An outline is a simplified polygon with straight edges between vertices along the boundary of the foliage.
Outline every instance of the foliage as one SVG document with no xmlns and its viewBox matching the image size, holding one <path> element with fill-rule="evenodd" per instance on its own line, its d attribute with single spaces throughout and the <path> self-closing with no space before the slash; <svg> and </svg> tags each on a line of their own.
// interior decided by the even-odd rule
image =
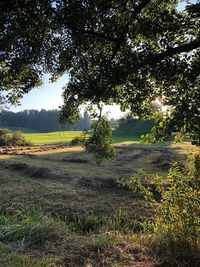
<svg viewBox="0 0 200 267">
<path fill-rule="evenodd" d="M 26 145 L 28 144 L 24 137 L 20 131 L 15 131 L 17 132 L 13 132 L 12 136 L 12 140 L 11 141 L 12 145 L 17 145 L 15 146 L 20 145 Z"/>
<path fill-rule="evenodd" d="M 71 122 L 79 120 L 79 106 L 88 102 L 95 104 L 102 102 L 108 104 L 116 103 L 120 105 L 122 110 L 128 108 L 137 115 L 147 116 L 151 112 L 150 103 L 159 96 L 164 105 L 169 105 L 173 109 L 171 113 L 167 114 L 170 124 L 190 134 L 192 138 L 199 142 L 199 76 L 199 49 L 200 45 L 199 36 L 199 14 L 200 4 L 198 0 L 195 4 L 188 3 L 184 11 L 180 11 L 177 7 L 179 0 L 172 0 L 168 1 L 158 0 L 153 1 L 149 0 L 132 1 L 128 0 L 115 0 L 109 1 L 101 0 L 73 1 L 69 0 L 19 1 L 1 1 L 2 14 L 0 24 L 2 36 L 0 87 L 8 92 L 8 99 L 15 104 L 23 94 L 41 84 L 43 71 L 51 74 L 51 80 L 54 81 L 67 71 L 69 75 L 69 81 L 63 92 L 64 102 L 61 114 L 61 122 Z"/>
<path fill-rule="evenodd" d="M 11 141 L 11 132 L 10 130 L 5 128 L 1 128 L 0 131 L 0 146 L 3 146 L 9 144 Z"/>
<path fill-rule="evenodd" d="M 101 164 L 102 160 L 105 159 L 113 159 L 115 154 L 114 149 L 112 146 L 112 131 L 110 127 L 109 122 L 106 117 L 101 117 L 97 122 L 95 121 L 90 127 L 94 130 L 93 131 L 92 135 L 87 138 L 84 139 L 84 141 L 83 145 L 86 151 L 93 154 L 97 164 Z"/>
<path fill-rule="evenodd" d="M 195 267 L 198 255 L 194 255 L 200 250 L 200 242 L 199 238 L 200 234 L 199 230 L 200 220 L 199 208 L 200 204 L 199 195 L 200 183 L 199 185 L 200 171 L 200 153 L 192 156 L 190 160 L 191 166 L 188 170 L 178 166 L 176 162 L 169 171 L 165 181 L 162 181 L 162 177 L 156 176 L 151 179 L 148 177 L 144 178 L 144 173 L 142 174 L 131 177 L 130 181 L 124 183 L 128 186 L 128 187 L 144 196 L 146 200 L 155 203 L 159 199 L 158 213 L 156 218 L 151 222 L 147 222 L 146 225 L 147 229 L 153 231 L 155 235 L 153 245 L 159 253 L 165 254 L 170 254 L 170 261 L 178 260 L 179 261 L 183 260 Z M 182 259 L 177 258 L 181 255 Z M 176 255 L 173 254 L 175 251 Z"/>
<path fill-rule="evenodd" d="M 0 128 L 0 146 L 13 145 L 19 146 L 30 145 L 30 143 L 28 143 L 20 131 L 13 132 L 13 133 L 8 129 L 4 128 Z"/>
<path fill-rule="evenodd" d="M 74 145 L 72 146 L 82 144 L 82 137 L 76 137 L 71 140 L 71 145 Z"/>
<path fill-rule="evenodd" d="M 172 134 L 176 132 L 182 133 L 181 134 L 180 138 L 179 138 L 175 135 L 174 141 L 177 142 L 179 140 L 183 140 L 184 138 L 188 138 L 192 139 L 192 144 L 195 145 L 200 146 L 199 133 L 200 126 L 199 121 L 200 123 L 198 112 L 198 106 L 195 106 L 194 112 L 194 116 L 190 121 L 188 117 L 188 122 L 184 125 L 182 124 L 182 120 L 184 120 L 184 115 L 180 114 L 182 115 L 174 114 L 178 112 L 174 110 L 174 109 L 170 111 L 171 113 L 169 116 L 159 113 L 154 114 L 153 117 L 155 121 L 155 126 L 151 129 L 150 133 L 143 135 L 142 137 L 145 142 L 155 143 L 161 141 L 172 139 Z M 177 120 L 177 116 L 179 116 L 179 123 Z M 185 113 L 184 109 L 182 112 Z"/>
<path fill-rule="evenodd" d="M 3 109 L 9 108 L 6 106 L 7 100 L 6 102 L 6 97 L 1 94 L 1 91 L 0 94 L 0 111 L 5 110 Z"/>
</svg>

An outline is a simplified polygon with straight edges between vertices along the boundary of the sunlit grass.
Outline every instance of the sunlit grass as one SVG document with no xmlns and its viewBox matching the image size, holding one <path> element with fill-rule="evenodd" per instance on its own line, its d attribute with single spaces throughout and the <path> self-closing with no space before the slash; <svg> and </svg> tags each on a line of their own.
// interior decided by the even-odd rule
<svg viewBox="0 0 200 267">
<path fill-rule="evenodd" d="M 63 131 L 59 132 L 41 133 L 24 134 L 24 136 L 26 139 L 28 141 L 34 144 L 40 145 L 45 144 L 52 144 L 67 143 L 72 142 L 70 141 L 76 137 L 77 137 L 81 136 L 82 132 L 83 131 Z"/>
</svg>

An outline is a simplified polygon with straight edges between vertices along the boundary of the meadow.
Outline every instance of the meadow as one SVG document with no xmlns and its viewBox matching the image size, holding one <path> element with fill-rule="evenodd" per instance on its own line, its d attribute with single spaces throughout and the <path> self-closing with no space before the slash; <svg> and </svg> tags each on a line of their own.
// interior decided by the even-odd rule
<svg viewBox="0 0 200 267">
<path fill-rule="evenodd" d="M 40 133 L 24 133 L 24 137 L 25 137 L 27 141 L 32 142 L 30 143 L 38 145 L 49 144 L 59 144 L 72 142 L 70 141 L 76 137 L 78 137 L 83 133 L 80 131 L 61 131 L 59 132 Z"/>
<path fill-rule="evenodd" d="M 122 178 L 127 178 L 135 174 L 142 168 L 145 173 L 151 174 L 158 173 L 164 177 L 172 162 L 177 161 L 182 165 L 188 165 L 186 160 L 188 153 L 197 151 L 197 148 L 187 143 L 178 144 L 150 145 L 139 144 L 132 139 L 125 138 L 125 143 L 116 143 L 115 147 L 118 153 L 114 161 L 104 163 L 100 166 L 97 166 L 91 156 L 83 151 L 82 147 L 65 144 L 57 144 L 61 138 L 69 141 L 76 136 L 77 132 L 64 132 L 62 137 L 59 133 L 37 134 L 32 135 L 32 142 L 39 145 L 24 147 L 5 147 L 1 149 L 0 162 L 0 180 L 1 184 L 0 193 L 0 266 L 16 267 L 85 266 L 155 266 L 162 263 L 155 255 L 149 246 L 149 235 L 144 235 L 142 222 L 153 217 L 156 211 L 156 206 L 146 202 L 141 196 L 125 187 L 121 182 Z M 47 142 L 49 145 L 40 145 Z"/>
<path fill-rule="evenodd" d="M 69 143 L 76 137 L 80 137 L 82 133 L 82 131 L 63 131 L 59 132 L 39 133 L 25 133 L 23 134 L 27 141 L 28 141 L 35 145 L 55 144 L 58 144 Z M 137 135 L 133 135 L 129 134 L 130 135 L 124 135 L 120 133 L 115 133 L 115 131 L 113 131 L 113 143 L 139 143 L 140 139 L 141 138 Z"/>
</svg>

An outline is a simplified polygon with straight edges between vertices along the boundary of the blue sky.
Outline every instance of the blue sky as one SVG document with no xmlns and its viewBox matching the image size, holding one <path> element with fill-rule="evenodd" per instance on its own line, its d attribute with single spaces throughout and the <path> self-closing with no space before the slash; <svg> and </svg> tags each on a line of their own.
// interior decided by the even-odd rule
<svg viewBox="0 0 200 267">
<path fill-rule="evenodd" d="M 53 83 L 49 82 L 50 75 L 45 74 L 43 79 L 43 83 L 41 87 L 36 88 L 32 89 L 29 93 L 24 95 L 23 99 L 21 101 L 21 105 L 16 107 L 12 106 L 10 110 L 14 111 L 18 111 L 26 109 L 48 109 L 46 110 L 53 109 L 57 109 L 61 104 L 62 106 L 62 87 L 68 82 L 68 78 L 66 74 L 57 81 L 57 82 Z"/>
<path fill-rule="evenodd" d="M 68 80 L 68 76 L 66 74 L 57 81 L 58 82 L 52 83 L 49 82 L 49 78 L 50 76 L 46 74 L 43 79 L 43 85 L 30 91 L 28 94 L 24 95 L 23 99 L 21 101 L 21 105 L 16 107 L 12 106 L 11 105 L 10 110 L 15 112 L 27 109 L 39 109 L 37 110 L 44 109 L 48 110 L 53 109 L 57 109 L 61 104 L 62 106 L 62 91 L 63 86 L 67 84 Z M 115 105 L 114 107 L 109 106 L 105 108 L 105 112 L 110 112 L 109 118 L 110 117 L 118 118 L 124 114 L 120 112 L 120 108 Z M 184 1 L 178 5 L 178 9 L 181 10 L 185 9 L 186 2 Z M 196 2 L 195 0 L 191 0 L 192 3 Z"/>
</svg>

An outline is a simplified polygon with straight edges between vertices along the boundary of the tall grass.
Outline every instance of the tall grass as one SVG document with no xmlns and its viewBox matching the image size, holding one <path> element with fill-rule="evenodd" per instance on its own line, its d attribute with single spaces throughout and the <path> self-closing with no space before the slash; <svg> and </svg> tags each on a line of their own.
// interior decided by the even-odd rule
<svg viewBox="0 0 200 267">
<path fill-rule="evenodd" d="M 35 208 L 30 211 L 25 213 L 21 212 L 17 212 L 11 215 L 4 214 L 0 214 L 0 241 L 5 244 L 11 242 L 21 242 L 21 248 L 34 247 L 43 247 L 50 242 L 60 238 L 62 230 L 58 222 L 49 216 L 43 214 L 40 209 Z"/>
</svg>

